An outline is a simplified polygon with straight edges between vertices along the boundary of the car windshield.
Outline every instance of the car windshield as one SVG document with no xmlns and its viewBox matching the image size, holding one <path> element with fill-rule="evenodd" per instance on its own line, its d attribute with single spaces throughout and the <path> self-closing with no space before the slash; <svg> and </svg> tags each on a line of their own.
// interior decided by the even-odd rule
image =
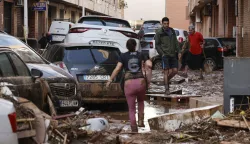
<svg viewBox="0 0 250 144">
<path fill-rule="evenodd" d="M 85 17 L 81 18 L 78 22 L 79 23 L 93 25 L 105 26 L 116 27 L 120 27 L 131 28 L 130 24 L 127 21 L 113 18 L 107 17 Z"/>
<path fill-rule="evenodd" d="M 223 45 L 221 46 L 229 46 L 233 48 L 237 47 L 236 46 L 236 39 L 234 38 L 218 38 L 219 42 Z"/>
<path fill-rule="evenodd" d="M 118 49 L 109 47 L 94 47 L 87 46 L 83 47 L 74 47 L 66 48 L 64 52 L 64 61 L 66 65 L 69 64 L 114 64 L 116 65 L 118 61 L 119 53 Z"/>
<path fill-rule="evenodd" d="M 152 41 L 154 38 L 155 34 L 147 34 L 143 36 L 143 40 L 148 41 Z"/>
<path fill-rule="evenodd" d="M 18 54 L 25 63 L 34 63 L 43 64 L 45 63 L 41 57 L 37 55 L 34 51 L 29 48 L 22 42 L 16 38 L 15 37 L 5 36 L 1 36 L 0 34 L 0 46 L 7 47 L 9 47 Z"/>
</svg>

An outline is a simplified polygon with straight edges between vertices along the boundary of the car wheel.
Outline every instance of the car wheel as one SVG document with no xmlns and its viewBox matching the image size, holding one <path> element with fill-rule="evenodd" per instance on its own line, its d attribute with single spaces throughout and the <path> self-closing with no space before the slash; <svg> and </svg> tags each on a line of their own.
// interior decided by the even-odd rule
<svg viewBox="0 0 250 144">
<path fill-rule="evenodd" d="M 217 67 L 216 63 L 212 58 L 209 58 L 205 59 L 205 60 L 203 64 L 203 68 L 206 63 L 210 68 L 211 66 L 212 70 L 215 70 Z"/>
<path fill-rule="evenodd" d="M 153 70 L 161 70 L 162 68 L 162 61 L 160 60 L 156 60 L 153 64 Z"/>
</svg>

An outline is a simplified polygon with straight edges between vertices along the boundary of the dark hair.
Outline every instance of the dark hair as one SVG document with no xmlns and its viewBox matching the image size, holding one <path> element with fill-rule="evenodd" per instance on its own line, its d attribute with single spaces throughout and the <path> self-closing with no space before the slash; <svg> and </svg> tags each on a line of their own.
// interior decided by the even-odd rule
<svg viewBox="0 0 250 144">
<path fill-rule="evenodd" d="M 126 46 L 129 51 L 130 52 L 134 52 L 137 44 L 136 45 L 136 41 L 133 39 L 129 39 L 126 44 Z"/>
<path fill-rule="evenodd" d="M 162 17 L 162 23 L 165 21 L 169 22 L 169 18 L 168 17 L 164 17 L 163 19 Z"/>
</svg>

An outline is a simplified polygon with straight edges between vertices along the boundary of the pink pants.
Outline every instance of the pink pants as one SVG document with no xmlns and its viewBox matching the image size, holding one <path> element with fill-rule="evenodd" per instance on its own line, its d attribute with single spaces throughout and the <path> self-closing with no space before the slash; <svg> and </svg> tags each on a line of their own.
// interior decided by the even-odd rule
<svg viewBox="0 0 250 144">
<path fill-rule="evenodd" d="M 146 87 L 145 80 L 142 78 L 138 78 L 140 79 L 135 79 L 127 80 L 125 83 L 125 87 L 124 89 L 128 105 L 129 109 L 129 117 L 131 125 L 136 125 L 136 116 L 135 118 L 136 110 L 136 100 L 137 98 L 138 106 L 138 113 L 144 113 L 144 102 L 146 91 Z"/>
</svg>

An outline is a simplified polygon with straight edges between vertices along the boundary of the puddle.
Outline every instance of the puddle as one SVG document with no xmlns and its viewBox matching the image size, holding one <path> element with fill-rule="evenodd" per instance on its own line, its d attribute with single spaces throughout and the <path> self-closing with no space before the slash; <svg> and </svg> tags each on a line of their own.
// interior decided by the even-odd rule
<svg viewBox="0 0 250 144">
<path fill-rule="evenodd" d="M 170 104 L 172 103 L 161 101 L 163 102 L 155 102 L 145 101 L 144 104 L 145 108 L 144 109 L 145 114 L 144 116 L 144 120 L 145 128 L 139 128 L 139 132 L 142 133 L 149 132 L 150 130 L 149 124 L 148 123 L 148 119 L 153 118 L 153 117 L 168 113 L 173 112 L 184 111 L 182 110 L 190 108 L 188 103 L 178 102 L 180 103 Z M 122 111 L 114 112 L 106 111 L 102 112 L 102 113 L 111 117 L 118 120 L 129 121 L 129 115 L 128 111 Z M 137 113 L 136 115 L 136 119 L 138 120 Z"/>
</svg>

